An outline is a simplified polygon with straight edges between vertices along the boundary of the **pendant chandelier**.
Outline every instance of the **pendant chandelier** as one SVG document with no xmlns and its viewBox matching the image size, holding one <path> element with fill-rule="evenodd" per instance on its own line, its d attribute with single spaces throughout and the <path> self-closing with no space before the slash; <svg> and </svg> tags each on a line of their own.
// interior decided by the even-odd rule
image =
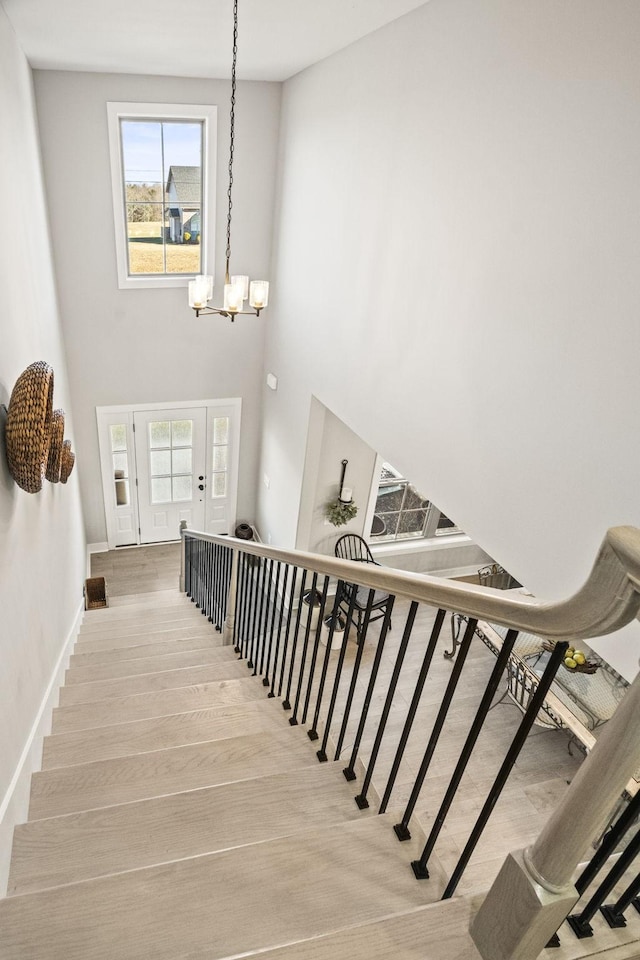
<svg viewBox="0 0 640 960">
<path fill-rule="evenodd" d="M 197 316 L 204 315 L 219 315 L 230 318 L 232 322 L 237 314 L 258 316 L 268 303 L 269 285 L 268 281 L 261 280 L 249 281 L 249 276 L 230 276 L 233 164 L 234 154 L 237 45 L 238 29 L 238 0 L 234 0 L 233 9 L 233 49 L 231 83 L 230 136 L 229 161 L 228 166 L 229 174 L 227 196 L 226 260 L 223 307 L 208 306 L 213 294 L 213 276 L 199 275 L 189 282 L 189 306 L 193 308 Z M 248 297 L 251 309 L 247 310 L 243 309 L 244 303 Z"/>
</svg>

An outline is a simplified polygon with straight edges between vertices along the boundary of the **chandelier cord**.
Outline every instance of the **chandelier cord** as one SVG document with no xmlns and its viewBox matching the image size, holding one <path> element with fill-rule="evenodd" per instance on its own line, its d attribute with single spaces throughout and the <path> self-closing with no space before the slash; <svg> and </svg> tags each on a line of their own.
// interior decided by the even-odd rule
<svg viewBox="0 0 640 960">
<path fill-rule="evenodd" d="M 230 268 L 231 244 L 232 189 L 233 183 L 233 167 L 235 140 L 235 113 L 236 91 L 236 74 L 238 27 L 238 0 L 234 0 L 233 11 L 234 24 L 233 37 L 233 51 L 231 81 L 230 137 L 229 160 L 228 170 L 229 174 L 227 195 L 228 199 L 228 205 L 226 235 L 226 263 L 225 284 L 230 282 L 229 272 Z"/>
</svg>

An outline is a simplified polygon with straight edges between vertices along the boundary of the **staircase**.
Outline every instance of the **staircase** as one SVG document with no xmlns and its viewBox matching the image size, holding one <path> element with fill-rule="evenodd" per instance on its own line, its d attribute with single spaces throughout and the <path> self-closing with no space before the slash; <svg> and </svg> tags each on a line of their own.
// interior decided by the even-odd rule
<svg viewBox="0 0 640 960">
<path fill-rule="evenodd" d="M 87 612 L 44 749 L 42 771 L 33 776 L 28 822 L 16 828 L 7 899 L 0 901 L 0 959 L 5 960 L 207 960 L 258 954 L 265 960 L 308 958 L 414 958 L 417 943 L 423 956 L 457 959 L 478 957 L 467 932 L 473 901 L 466 899 L 431 905 L 445 886 L 434 860 L 431 884 L 418 884 L 406 864 L 421 851 L 425 835 L 413 824 L 411 843 L 398 844 L 392 830 L 398 811 L 379 816 L 354 804 L 354 784 L 346 784 L 339 764 L 319 764 L 303 728 L 288 726 L 278 699 L 267 699 L 260 678 L 253 676 L 187 598 L 175 591 L 117 598 L 109 609 Z"/>
</svg>

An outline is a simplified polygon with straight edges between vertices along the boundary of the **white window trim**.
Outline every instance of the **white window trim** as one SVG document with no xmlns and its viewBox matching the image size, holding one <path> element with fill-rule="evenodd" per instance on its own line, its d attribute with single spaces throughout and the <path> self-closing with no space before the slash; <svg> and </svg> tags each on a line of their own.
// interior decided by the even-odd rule
<svg viewBox="0 0 640 960">
<path fill-rule="evenodd" d="M 202 246 L 202 272 L 213 276 L 215 253 L 215 210 L 217 107 L 210 105 L 165 104 L 159 103 L 107 102 L 107 109 L 118 282 L 119 289 L 135 289 L 185 287 L 192 277 L 184 275 L 130 276 L 128 272 L 128 262 L 126 217 L 124 201 L 125 194 L 123 178 L 120 127 L 120 119 L 143 120 L 177 120 L 192 119 L 203 121 L 203 193 L 202 216 L 204 242 Z"/>
</svg>

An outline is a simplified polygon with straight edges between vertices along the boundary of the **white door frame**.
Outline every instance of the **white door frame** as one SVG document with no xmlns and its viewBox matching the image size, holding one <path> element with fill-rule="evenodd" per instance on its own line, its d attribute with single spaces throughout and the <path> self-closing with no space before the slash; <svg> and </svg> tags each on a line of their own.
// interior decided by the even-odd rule
<svg viewBox="0 0 640 960">
<path fill-rule="evenodd" d="M 96 413 L 105 517 L 108 547 L 113 550 L 116 545 L 115 517 L 113 510 L 107 509 L 107 504 L 113 495 L 113 479 L 111 461 L 111 450 L 105 447 L 106 432 L 103 428 L 106 424 L 106 416 L 113 414 L 131 415 L 138 412 L 169 409 L 205 408 L 208 416 L 215 416 L 215 411 L 222 407 L 233 407 L 235 428 L 232 434 L 230 448 L 230 474 L 233 479 L 231 492 L 229 498 L 229 514 L 231 523 L 235 521 L 237 509 L 237 490 L 239 474 L 240 431 L 242 398 L 222 398 L 190 401 L 166 401 L 150 403 L 122 404 L 96 407 Z M 131 470 L 132 478 L 137 478 L 137 468 L 134 445 L 131 450 Z M 137 492 L 135 499 L 137 545 L 140 545 Z M 207 448 L 207 459 L 210 452 Z"/>
</svg>

